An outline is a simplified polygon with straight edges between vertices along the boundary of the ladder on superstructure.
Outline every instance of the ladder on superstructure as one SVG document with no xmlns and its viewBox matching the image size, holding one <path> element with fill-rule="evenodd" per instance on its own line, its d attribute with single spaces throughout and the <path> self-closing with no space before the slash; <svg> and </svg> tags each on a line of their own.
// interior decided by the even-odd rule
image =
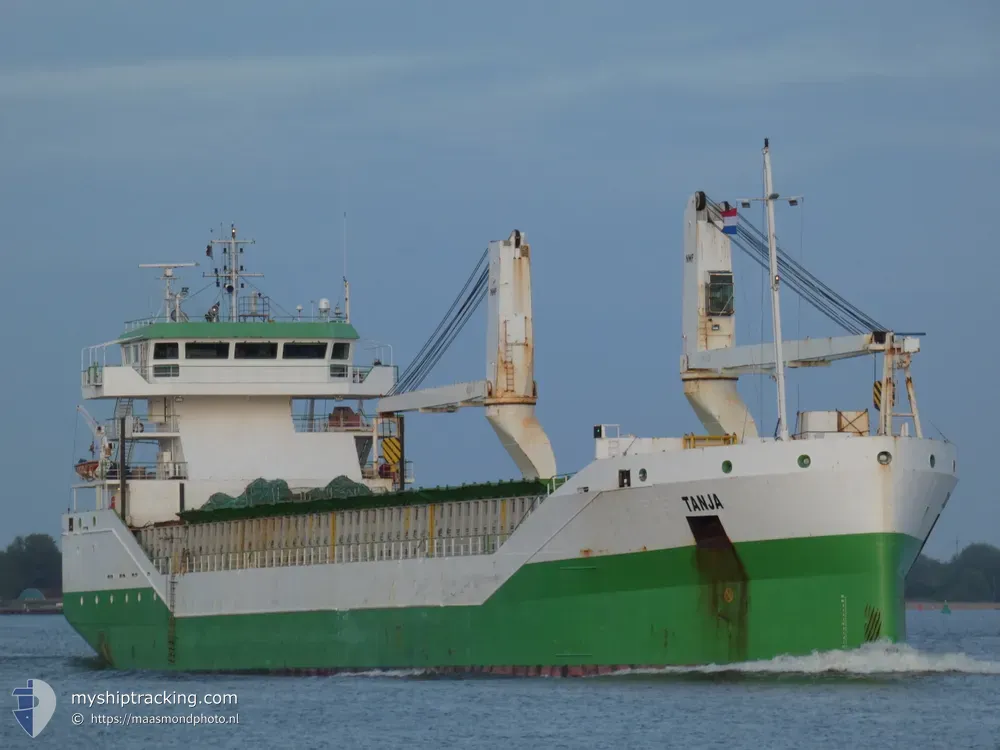
<svg viewBox="0 0 1000 750">
<path fill-rule="evenodd" d="M 505 348 L 505 359 L 503 365 L 505 377 L 506 392 L 511 394 L 514 390 L 515 380 L 513 358 L 513 348 L 510 342 L 507 342 Z"/>
<path fill-rule="evenodd" d="M 504 359 L 502 364 L 505 379 L 506 393 L 510 394 L 514 392 L 515 379 L 513 357 L 513 346 L 508 337 L 507 328 L 507 321 L 504 321 L 503 327 L 504 345 Z"/>
</svg>

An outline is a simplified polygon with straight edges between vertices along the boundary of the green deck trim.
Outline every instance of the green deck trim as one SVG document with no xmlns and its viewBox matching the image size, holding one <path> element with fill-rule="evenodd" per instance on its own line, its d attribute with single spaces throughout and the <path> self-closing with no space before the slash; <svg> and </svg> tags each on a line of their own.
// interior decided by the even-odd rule
<svg viewBox="0 0 1000 750">
<path fill-rule="evenodd" d="M 213 340 L 234 339 L 238 340 L 261 339 L 277 340 L 292 339 L 299 340 L 358 339 L 359 335 L 353 325 L 340 321 L 322 322 L 211 322 L 155 323 L 130 330 L 120 336 L 121 341 L 177 339 L 208 339 Z"/>
<path fill-rule="evenodd" d="M 66 618 L 97 652 L 118 668 L 239 671 L 299 669 L 406 668 L 560 665 L 674 665 L 739 662 L 860 646 L 875 639 L 905 640 L 904 578 L 921 545 L 918 539 L 899 534 L 867 534 L 750 542 L 736 545 L 736 554 L 692 547 L 523 565 L 484 605 L 415 607 L 184 617 L 174 619 L 173 664 L 168 659 L 169 611 L 150 589 L 64 594 Z"/>
<path fill-rule="evenodd" d="M 236 508 L 224 508 L 208 511 L 195 509 L 177 514 L 184 522 L 193 524 L 266 517 L 301 515 L 331 511 L 371 509 L 456 502 L 467 500 L 495 499 L 543 495 L 547 493 L 548 483 L 542 480 L 513 480 L 468 485 L 413 489 L 402 492 L 387 493 L 299 502 L 291 501 Z"/>
</svg>

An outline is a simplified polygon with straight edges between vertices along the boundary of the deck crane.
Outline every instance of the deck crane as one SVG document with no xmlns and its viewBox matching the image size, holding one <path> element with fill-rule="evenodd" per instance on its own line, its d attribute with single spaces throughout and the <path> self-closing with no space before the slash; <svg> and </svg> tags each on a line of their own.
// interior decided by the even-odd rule
<svg viewBox="0 0 1000 750">
<path fill-rule="evenodd" d="M 857 308 L 812 275 L 780 249 L 775 247 L 781 282 L 801 295 L 803 299 L 851 335 L 782 342 L 777 357 L 774 347 L 757 344 L 737 346 L 735 340 L 734 285 L 730 242 L 767 269 L 768 265 L 768 239 L 741 216 L 733 233 L 727 232 L 723 213 L 735 213 L 728 203 L 716 203 L 699 191 L 689 198 L 685 216 L 684 247 L 683 346 L 680 368 L 685 394 L 709 435 L 736 434 L 741 442 L 759 436 L 751 412 L 735 388 L 738 376 L 754 373 L 775 373 L 778 355 L 786 368 L 825 366 L 838 360 L 882 353 L 883 375 L 875 384 L 879 415 L 877 434 L 892 434 L 892 420 L 896 417 L 912 416 L 917 437 L 923 437 L 910 368 L 912 355 L 920 351 L 920 335 L 894 332 Z M 896 369 L 903 370 L 911 413 L 894 413 Z M 745 208 L 751 199 L 740 199 Z"/>
<path fill-rule="evenodd" d="M 555 457 L 549 439 L 535 416 L 537 388 L 534 378 L 534 345 L 530 274 L 530 248 L 522 232 L 514 230 L 506 240 L 492 241 L 454 304 L 412 364 L 400 377 L 398 387 L 378 403 L 377 410 L 380 415 L 396 415 L 397 420 L 403 412 L 451 412 L 463 407 L 480 406 L 486 408 L 486 416 L 504 447 L 526 479 L 548 479 L 556 475 Z M 486 379 L 440 387 L 415 390 L 483 300 L 488 298 L 486 369 Z M 484 260 L 489 268 L 479 270 Z"/>
</svg>

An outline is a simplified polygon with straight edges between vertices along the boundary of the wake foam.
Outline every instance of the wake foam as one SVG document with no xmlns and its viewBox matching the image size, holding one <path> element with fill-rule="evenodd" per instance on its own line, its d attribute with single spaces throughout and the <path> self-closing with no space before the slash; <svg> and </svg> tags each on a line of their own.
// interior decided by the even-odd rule
<svg viewBox="0 0 1000 750">
<path fill-rule="evenodd" d="M 412 669 L 389 669 L 385 670 L 377 669 L 353 672 L 338 672 L 337 677 L 368 678 L 410 678 L 428 676 L 433 674 L 432 670 L 416 668 Z"/>
<path fill-rule="evenodd" d="M 804 656 L 781 656 L 766 660 L 727 664 L 713 664 L 698 666 L 647 668 L 620 670 L 604 676 L 675 674 L 720 674 L 727 673 L 807 675 L 856 675 L 860 676 L 881 675 L 959 674 L 1000 675 L 1000 662 L 979 660 L 962 653 L 932 653 L 918 650 L 908 645 L 875 642 L 853 650 L 836 650 L 814 653 Z"/>
<path fill-rule="evenodd" d="M 981 660 L 960 652 L 940 653 L 921 651 L 907 644 L 897 644 L 884 641 L 871 643 L 857 649 L 817 652 L 803 656 L 781 656 L 768 660 L 735 663 L 688 666 L 636 667 L 595 674 L 596 667 L 587 668 L 580 678 L 604 680 L 632 676 L 676 677 L 680 679 L 719 678 L 804 678 L 825 676 L 847 678 L 887 678 L 937 674 L 1000 675 L 1000 661 Z M 459 667 L 444 668 L 373 669 L 353 671 L 336 671 L 335 676 L 340 678 L 411 679 L 431 678 L 464 679 L 468 677 L 530 679 L 529 675 L 520 676 L 483 669 L 464 670 Z M 544 673 L 536 676 L 548 679 L 557 679 L 557 675 Z"/>
</svg>

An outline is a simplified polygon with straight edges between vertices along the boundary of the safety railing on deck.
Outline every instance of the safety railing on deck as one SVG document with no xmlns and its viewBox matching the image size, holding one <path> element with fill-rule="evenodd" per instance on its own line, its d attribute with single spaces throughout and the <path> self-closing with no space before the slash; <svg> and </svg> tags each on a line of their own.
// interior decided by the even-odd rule
<svg viewBox="0 0 1000 750">
<path fill-rule="evenodd" d="M 389 479 L 395 477 L 394 464 L 389 464 L 380 459 L 378 463 L 369 462 L 361 466 L 362 477 L 366 479 Z M 406 463 L 406 480 L 409 484 L 414 481 L 414 469 L 413 462 L 408 460 Z"/>
<path fill-rule="evenodd" d="M 290 382 L 313 383 L 345 381 L 356 384 L 364 383 L 376 368 L 369 366 L 357 366 L 324 362 L 317 364 L 305 364 L 299 360 L 290 360 L 277 364 L 262 364 L 258 361 L 248 360 L 239 364 L 226 363 L 226 360 L 208 361 L 201 362 L 166 363 L 150 365 L 133 365 L 134 369 L 148 382 L 178 379 L 187 383 L 222 384 L 268 382 Z M 395 372 L 396 367 L 382 366 Z"/>
<path fill-rule="evenodd" d="M 170 434 L 179 432 L 178 418 L 174 416 L 154 421 L 147 416 L 133 416 L 128 418 L 131 422 L 132 438 L 140 438 L 145 435 L 155 436 L 161 434 Z M 119 420 L 113 419 L 106 422 L 105 429 L 108 438 L 114 440 L 118 439 L 120 426 Z M 127 424 L 126 431 L 130 428 Z"/>
<path fill-rule="evenodd" d="M 187 462 L 147 462 L 137 463 L 133 462 L 126 467 L 126 481 L 159 480 L 188 479 Z M 114 462 L 108 468 L 106 479 L 116 482 L 119 478 L 119 466 Z"/>
<path fill-rule="evenodd" d="M 156 558 L 153 562 L 158 572 L 165 574 L 173 573 L 180 574 L 261 568 L 385 561 L 436 557 L 445 558 L 492 554 L 506 542 L 512 534 L 495 534 L 464 537 L 377 542 L 367 542 L 291 548 L 280 548 L 239 552 L 176 555 Z"/>
<path fill-rule="evenodd" d="M 408 508 L 404 521 L 403 507 L 364 511 L 345 510 L 305 516 L 241 519 L 203 524 L 146 527 L 136 531 L 137 539 L 160 572 L 186 573 L 255 568 L 404 560 L 437 557 L 462 557 L 493 554 L 516 533 L 519 528 L 550 496 L 541 495 L 465 501 L 464 514 L 461 502 Z"/>
<path fill-rule="evenodd" d="M 278 316 L 263 313 L 263 308 L 257 312 L 244 311 L 242 306 L 236 321 L 231 320 L 228 306 L 220 310 L 220 316 L 217 322 L 261 322 L 263 318 L 268 322 L 293 323 L 297 322 L 308 323 L 343 323 L 347 322 L 344 318 L 331 315 L 324 316 L 316 315 Z M 123 329 L 127 332 L 143 328 L 158 323 L 173 323 L 162 316 L 125 321 Z M 195 317 L 192 322 L 202 322 L 202 318 Z"/>
<path fill-rule="evenodd" d="M 549 479 L 547 483 L 547 494 L 551 495 L 571 478 L 574 476 L 575 472 L 555 476 Z"/>
<path fill-rule="evenodd" d="M 357 412 L 334 412 L 324 416 L 309 417 L 301 415 L 293 415 L 293 422 L 296 432 L 326 432 L 359 431 L 368 432 L 373 429 L 373 423 L 367 415 Z"/>
</svg>

